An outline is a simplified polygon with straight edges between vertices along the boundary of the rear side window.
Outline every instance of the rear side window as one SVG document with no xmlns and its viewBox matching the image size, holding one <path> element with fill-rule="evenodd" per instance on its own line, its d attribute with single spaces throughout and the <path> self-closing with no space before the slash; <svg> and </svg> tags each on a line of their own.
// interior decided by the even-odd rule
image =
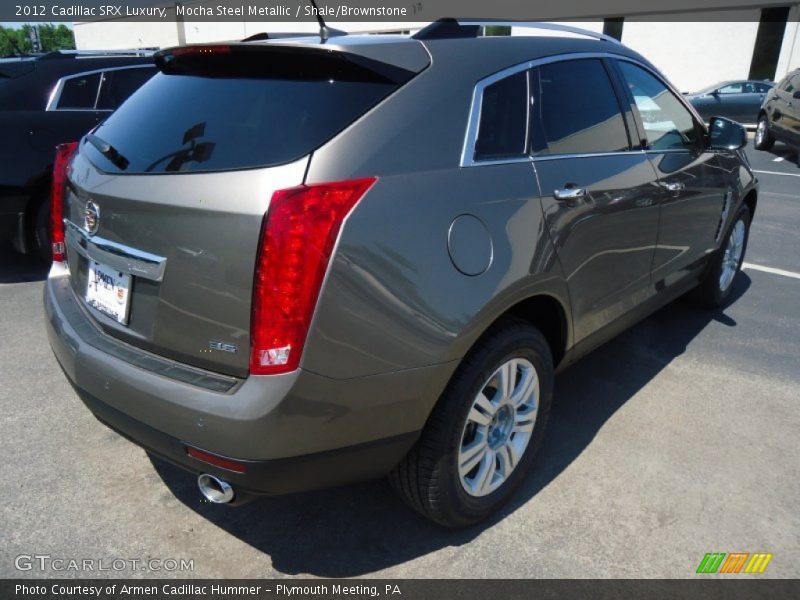
<svg viewBox="0 0 800 600">
<path fill-rule="evenodd" d="M 478 133 L 475 149 L 475 160 L 492 160 L 512 158 L 525 155 L 526 151 L 528 87 L 528 71 L 522 71 L 498 81 L 486 87 L 483 92 Z"/>
<path fill-rule="evenodd" d="M 111 70 L 104 72 L 96 109 L 105 110 L 115 110 L 135 91 L 157 72 L 155 67 L 138 67 Z"/>
<path fill-rule="evenodd" d="M 620 70 L 630 90 L 642 121 L 648 145 L 652 149 L 661 150 L 689 148 L 696 145 L 699 140 L 698 127 L 690 112 L 668 88 L 665 84 L 643 68 L 626 61 L 619 61 Z"/>
<path fill-rule="evenodd" d="M 248 60 L 254 61 L 256 68 L 270 68 L 270 56 L 266 54 L 240 57 L 233 55 L 231 63 L 224 63 L 225 56 L 208 69 L 202 64 L 186 73 L 158 73 L 135 92 L 125 103 L 94 131 L 95 138 L 113 147 L 111 157 L 90 144 L 82 145 L 91 161 L 104 171 L 132 173 L 202 172 L 273 166 L 297 160 L 315 150 L 396 89 L 397 84 L 382 79 L 354 76 L 352 72 L 323 73 L 323 62 L 311 63 L 306 72 L 295 66 L 292 72 L 275 76 L 258 72 L 248 77 Z"/>
<path fill-rule="evenodd" d="M 596 59 L 580 59 L 546 64 L 539 67 L 534 106 L 538 108 L 538 120 L 542 130 L 544 146 L 537 154 L 573 154 L 621 151 L 629 149 L 629 142 L 626 128 L 617 98 L 605 68 L 601 61 Z"/>
<path fill-rule="evenodd" d="M 57 109 L 66 109 L 93 110 L 95 105 L 101 74 L 99 73 L 94 73 L 69 78 L 64 81 L 61 93 L 56 106 Z"/>
</svg>

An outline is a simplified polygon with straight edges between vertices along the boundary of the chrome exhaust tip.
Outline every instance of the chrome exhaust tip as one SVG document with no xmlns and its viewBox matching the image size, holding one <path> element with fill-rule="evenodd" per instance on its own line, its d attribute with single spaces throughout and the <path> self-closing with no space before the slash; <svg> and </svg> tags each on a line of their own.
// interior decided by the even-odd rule
<svg viewBox="0 0 800 600">
<path fill-rule="evenodd" d="M 204 473 L 199 475 L 197 481 L 199 489 L 203 496 L 210 502 L 217 504 L 226 504 L 231 502 L 234 498 L 234 490 L 230 484 L 218 478 L 213 475 Z"/>
</svg>

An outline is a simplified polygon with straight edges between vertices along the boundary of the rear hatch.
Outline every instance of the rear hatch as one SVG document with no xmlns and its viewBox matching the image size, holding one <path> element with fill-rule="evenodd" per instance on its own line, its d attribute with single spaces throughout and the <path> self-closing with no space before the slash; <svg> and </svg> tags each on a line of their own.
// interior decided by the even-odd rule
<svg viewBox="0 0 800 600">
<path fill-rule="evenodd" d="M 82 141 L 68 174 L 65 205 L 67 253 L 73 289 L 104 332 L 143 349 L 195 366 L 235 376 L 248 374 L 252 290 L 262 224 L 273 191 L 302 184 L 311 153 L 402 85 L 414 72 L 363 56 L 322 46 L 238 44 L 221 46 L 201 46 L 163 51 L 155 60 L 161 71 Z"/>
</svg>

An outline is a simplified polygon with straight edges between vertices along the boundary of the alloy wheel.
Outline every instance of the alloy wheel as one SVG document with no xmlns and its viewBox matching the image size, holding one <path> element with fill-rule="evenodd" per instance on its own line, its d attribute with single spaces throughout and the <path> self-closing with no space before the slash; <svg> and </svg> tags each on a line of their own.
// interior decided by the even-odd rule
<svg viewBox="0 0 800 600">
<path fill-rule="evenodd" d="M 720 290 L 724 292 L 729 288 L 739 267 L 743 252 L 745 237 L 745 225 L 743 220 L 739 219 L 734 226 L 729 236 L 723 255 L 719 282 Z"/>
<path fill-rule="evenodd" d="M 480 497 L 488 495 L 500 487 L 509 477 L 519 463 L 531 439 L 538 411 L 540 390 L 538 374 L 533 364 L 526 359 L 514 358 L 503 363 L 491 376 L 482 387 L 475 398 L 466 419 L 458 454 L 458 472 L 462 487 L 471 496 Z"/>
</svg>

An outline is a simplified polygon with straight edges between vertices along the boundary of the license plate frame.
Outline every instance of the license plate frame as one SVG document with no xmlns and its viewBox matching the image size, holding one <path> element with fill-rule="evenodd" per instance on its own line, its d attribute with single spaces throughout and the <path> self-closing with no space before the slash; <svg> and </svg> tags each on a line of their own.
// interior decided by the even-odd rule
<svg viewBox="0 0 800 600">
<path fill-rule="evenodd" d="M 106 316 L 123 325 L 127 325 L 129 320 L 133 277 L 109 266 L 90 259 L 88 262 L 87 285 L 85 296 L 86 303 Z"/>
</svg>

